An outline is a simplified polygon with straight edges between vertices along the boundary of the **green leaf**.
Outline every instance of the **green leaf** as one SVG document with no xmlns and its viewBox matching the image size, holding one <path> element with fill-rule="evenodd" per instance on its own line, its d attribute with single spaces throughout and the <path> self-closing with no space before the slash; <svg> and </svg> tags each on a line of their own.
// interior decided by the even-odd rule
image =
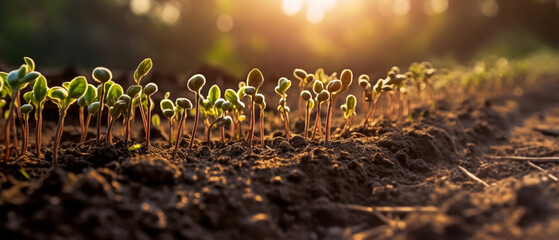
<svg viewBox="0 0 559 240">
<path fill-rule="evenodd" d="M 28 57 L 24 57 L 24 61 L 27 66 L 29 72 L 30 71 L 34 71 L 35 69 L 35 64 L 34 60 Z"/>
<path fill-rule="evenodd" d="M 307 72 L 302 69 L 297 69 L 299 68 L 295 69 L 293 73 L 295 77 L 299 79 L 301 81 L 303 81 L 307 76 Z"/>
<path fill-rule="evenodd" d="M 41 75 L 41 76 L 38 77 L 33 87 L 33 97 L 36 102 L 43 102 L 46 98 L 46 97 L 48 90 L 47 81 L 45 77 Z"/>
<path fill-rule="evenodd" d="M 164 99 L 160 101 L 160 108 L 162 111 L 169 110 L 169 109 L 174 111 L 175 105 L 174 107 L 174 103 L 170 100 L 168 99 Z"/>
<path fill-rule="evenodd" d="M 256 94 L 254 99 L 255 103 L 259 105 L 261 109 L 265 109 L 266 108 L 266 104 L 265 97 L 263 94 Z"/>
<path fill-rule="evenodd" d="M 126 94 L 132 98 L 136 98 L 138 95 L 142 90 L 142 86 L 137 85 L 133 85 L 127 88 L 129 89 L 126 90 Z"/>
<path fill-rule="evenodd" d="M 135 71 L 134 76 L 134 78 L 137 84 L 139 84 L 142 78 L 149 73 L 149 72 L 152 68 L 153 64 L 151 59 L 150 58 L 146 58 L 140 63 Z"/>
<path fill-rule="evenodd" d="M 190 100 L 186 98 L 177 98 L 176 101 L 176 105 L 179 106 L 184 109 L 188 110 L 192 109 L 193 106 Z"/>
<path fill-rule="evenodd" d="M 316 94 L 320 93 L 323 89 L 324 91 L 324 86 L 322 82 L 320 81 L 315 81 L 313 85 L 313 92 Z"/>
<path fill-rule="evenodd" d="M 339 92 L 344 92 L 348 90 L 353 80 L 353 74 L 351 70 L 349 69 L 344 69 L 341 74 L 340 79 L 342 86 Z"/>
<path fill-rule="evenodd" d="M 264 80 L 264 78 L 262 72 L 257 68 L 253 68 L 249 73 L 246 80 L 247 85 L 253 87 L 257 90 L 259 89 L 262 84 Z M 252 95 L 254 94 L 250 94 L 248 95 Z"/>
<path fill-rule="evenodd" d="M 311 93 L 309 92 L 311 91 L 305 90 L 300 93 L 302 94 L 300 94 L 302 99 L 306 101 L 309 101 L 312 97 Z"/>
<path fill-rule="evenodd" d="M 101 83 L 105 83 L 111 80 L 112 80 L 112 72 L 108 69 L 104 67 L 98 67 L 94 69 L 92 73 L 92 76 L 94 80 Z"/>
<path fill-rule="evenodd" d="M 330 96 L 330 93 L 328 91 L 324 90 L 323 90 L 316 96 L 316 100 L 317 100 L 319 104 L 328 100 Z"/>
<path fill-rule="evenodd" d="M 149 83 L 144 87 L 144 91 L 143 92 L 148 96 L 150 96 L 154 94 L 158 91 L 158 86 L 154 83 Z"/>
<path fill-rule="evenodd" d="M 188 80 L 187 85 L 188 89 L 193 92 L 199 93 L 202 88 L 205 84 L 206 82 L 206 78 L 201 74 L 197 74 L 193 76 Z"/>
<path fill-rule="evenodd" d="M 30 104 L 23 104 L 20 108 L 20 109 L 22 113 L 22 114 L 26 115 L 30 113 L 33 109 L 33 106 Z"/>
<path fill-rule="evenodd" d="M 339 80 L 333 80 L 329 82 L 326 88 L 329 93 L 333 94 L 341 90 L 342 86 L 342 82 Z"/>
<path fill-rule="evenodd" d="M 87 88 L 83 96 L 82 96 L 84 99 L 86 105 L 88 106 L 93 102 L 94 102 L 97 96 L 97 92 L 95 86 L 91 84 L 89 84 L 88 83 Z"/>
<path fill-rule="evenodd" d="M 100 107 L 100 103 L 98 102 L 94 102 L 90 104 L 87 109 L 90 114 L 95 115 L 99 112 Z"/>
<path fill-rule="evenodd" d="M 276 90 L 277 93 L 281 95 L 285 95 L 286 91 L 290 88 L 291 84 L 291 81 L 284 77 L 283 77 L 278 80 L 278 85 L 275 90 Z"/>
<path fill-rule="evenodd" d="M 109 89 L 106 96 L 106 104 L 109 106 L 114 106 L 118 100 L 119 97 L 124 93 L 123 89 L 119 84 L 115 83 Z"/>
<path fill-rule="evenodd" d="M 142 145 L 143 144 L 135 144 L 131 146 L 130 146 L 128 150 L 131 151 L 133 151 L 141 149 Z M 155 114 L 154 116 L 156 116 Z"/>
<path fill-rule="evenodd" d="M 7 73 L 3 72 L 0 72 L 0 91 L 2 91 L 6 81 Z"/>
<path fill-rule="evenodd" d="M 62 102 L 67 98 L 68 94 L 67 90 L 61 87 L 53 87 L 47 92 L 47 96 L 56 104 L 57 104 L 60 109 L 62 106 Z"/>
<path fill-rule="evenodd" d="M 220 109 L 221 109 L 222 105 L 225 101 L 225 99 L 221 98 L 220 98 L 216 100 L 214 104 L 214 107 Z M 178 99 L 177 100 L 178 102 Z"/>
<path fill-rule="evenodd" d="M 176 112 L 172 109 L 167 109 L 163 110 L 163 116 L 169 119 L 174 117 L 175 113 Z"/>
<path fill-rule="evenodd" d="M 231 89 L 227 89 L 225 92 L 224 96 L 226 100 L 234 104 L 238 102 L 239 100 L 239 99 L 236 92 L 235 91 Z"/>
<path fill-rule="evenodd" d="M 210 89 L 208 93 L 208 100 L 211 105 L 214 105 L 217 99 L 221 97 L 221 93 L 220 89 L 217 85 L 213 85 Z"/>
<path fill-rule="evenodd" d="M 153 116 L 152 114 L 152 120 L 151 118 L 152 124 L 156 127 L 158 127 L 159 126 L 161 122 L 160 117 L 158 114 L 154 114 Z"/>
<path fill-rule="evenodd" d="M 254 96 L 256 93 L 256 88 L 252 86 L 248 86 L 244 87 L 244 93 L 247 95 Z"/>
<path fill-rule="evenodd" d="M 225 101 L 221 106 L 221 110 L 224 111 L 228 111 L 230 110 L 232 106 L 231 102 L 227 101 Z"/>
<path fill-rule="evenodd" d="M 71 81 L 68 87 L 68 98 L 72 99 L 76 99 L 82 96 L 85 92 L 88 86 L 86 78 L 82 76 L 78 76 L 72 80 Z"/>
<path fill-rule="evenodd" d="M 27 93 L 23 94 L 23 98 L 26 103 L 31 103 L 33 102 L 34 104 L 33 92 L 29 91 L 31 92 L 25 92 Z"/>
</svg>

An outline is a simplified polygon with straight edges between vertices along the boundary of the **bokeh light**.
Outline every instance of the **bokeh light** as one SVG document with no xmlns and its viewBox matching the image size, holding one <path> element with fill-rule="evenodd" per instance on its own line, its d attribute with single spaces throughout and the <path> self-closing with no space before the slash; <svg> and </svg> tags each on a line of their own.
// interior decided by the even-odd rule
<svg viewBox="0 0 559 240">
<path fill-rule="evenodd" d="M 130 0 L 130 9 L 134 14 L 139 15 L 144 15 L 148 13 L 151 9 L 152 5 L 152 0 Z"/>
<path fill-rule="evenodd" d="M 225 33 L 231 31 L 234 25 L 234 23 L 233 19 L 230 15 L 226 14 L 223 14 L 218 17 L 216 24 L 219 31 Z"/>
<path fill-rule="evenodd" d="M 497 15 L 499 11 L 499 4 L 494 0 L 482 0 L 481 4 L 480 5 L 480 9 L 483 15 L 487 17 L 493 17 Z"/>
</svg>

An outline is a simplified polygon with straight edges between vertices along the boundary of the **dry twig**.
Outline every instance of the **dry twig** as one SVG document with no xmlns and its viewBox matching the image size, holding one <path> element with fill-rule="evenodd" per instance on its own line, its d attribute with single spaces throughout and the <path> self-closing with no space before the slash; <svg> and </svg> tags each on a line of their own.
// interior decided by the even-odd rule
<svg viewBox="0 0 559 240">
<path fill-rule="evenodd" d="M 487 183 L 480 179 L 476 176 L 468 171 L 464 168 L 460 166 L 458 166 L 458 170 L 459 169 L 462 171 L 469 177 L 481 184 L 485 186 L 485 187 L 489 187 L 489 185 Z"/>
</svg>

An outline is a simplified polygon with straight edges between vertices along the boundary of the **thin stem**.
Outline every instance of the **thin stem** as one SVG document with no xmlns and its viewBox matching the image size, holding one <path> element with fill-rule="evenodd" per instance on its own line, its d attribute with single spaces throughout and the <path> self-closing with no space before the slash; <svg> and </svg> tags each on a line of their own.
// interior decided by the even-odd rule
<svg viewBox="0 0 559 240">
<path fill-rule="evenodd" d="M 306 108 L 305 122 L 304 137 L 306 140 L 308 137 L 308 130 L 310 123 L 310 111 L 309 107 L 310 101 L 307 101 Z"/>
<path fill-rule="evenodd" d="M 110 128 L 108 128 L 107 131 L 106 138 L 108 142 L 109 140 L 109 143 L 112 143 L 112 134 Z M 112 117 L 110 113 L 110 110 L 107 116 L 107 126 L 111 125 L 113 121 L 112 122 Z"/>
<path fill-rule="evenodd" d="M 107 141 L 109 144 L 113 144 L 111 130 L 113 125 L 116 120 L 116 117 L 115 119 L 111 119 L 109 123 L 108 122 L 107 137 Z"/>
<path fill-rule="evenodd" d="M 125 128 L 124 139 L 125 145 L 128 145 L 129 139 L 129 129 L 130 119 L 129 121 L 130 113 L 130 108 L 129 110 L 125 117 L 124 122 L 124 130 Z"/>
<path fill-rule="evenodd" d="M 53 167 L 57 167 L 58 163 L 58 151 L 62 134 L 63 133 L 64 119 L 66 114 L 66 110 L 60 110 L 59 115 L 59 119 L 58 121 L 56 134 L 55 141 L 53 149 Z"/>
<path fill-rule="evenodd" d="M 326 129 L 326 135 L 325 140 L 326 142 L 330 140 L 331 128 L 331 121 L 333 109 L 334 102 L 334 98 L 332 97 L 331 97 L 329 102 L 327 114 Z"/>
<path fill-rule="evenodd" d="M 225 126 L 221 126 L 220 129 L 221 141 L 224 145 L 225 143 Z"/>
<path fill-rule="evenodd" d="M 195 137 L 198 124 L 199 112 L 199 94 L 197 91 L 195 94 L 196 113 L 195 116 L 194 124 L 190 141 L 189 146 L 189 151 L 192 151 L 192 148 L 194 143 L 194 139 Z"/>
<path fill-rule="evenodd" d="M 150 151 L 150 142 L 151 116 L 151 108 L 152 104 L 153 104 L 150 96 L 147 96 L 148 105 L 147 114 L 148 114 L 147 117 L 149 120 L 149 121 L 144 118 L 146 117 L 143 117 L 145 129 L 146 129 L 146 144 L 148 154 Z M 143 110 L 143 106 L 140 105 L 141 113 Z"/>
<path fill-rule="evenodd" d="M 173 152 L 173 158 L 177 157 L 176 156 L 178 146 L 182 136 L 182 130 L 183 124 L 186 118 L 187 113 L 186 110 L 183 110 L 183 111 L 179 125 L 179 130 L 178 128 L 176 140 Z"/>
<path fill-rule="evenodd" d="M 321 121 L 320 117 L 321 109 L 321 103 L 319 102 L 317 102 L 317 110 L 315 122 L 313 131 L 312 135 L 311 140 L 314 140 L 317 132 L 318 131 L 322 132 L 321 131 Z"/>
<path fill-rule="evenodd" d="M 105 87 L 105 82 L 101 83 L 101 87 L 100 104 L 100 108 L 98 113 L 97 114 L 97 140 L 96 142 L 98 146 L 100 143 L 100 132 L 101 122 L 101 118 L 103 111 L 104 105 Z"/>
<path fill-rule="evenodd" d="M 343 136 L 350 127 L 353 117 L 354 116 L 349 116 L 346 120 L 346 124 L 345 124 L 343 129 L 339 135 L 340 137 Z"/>
<path fill-rule="evenodd" d="M 41 149 L 42 141 L 41 142 L 42 134 L 42 104 L 40 103 L 37 110 L 38 111 L 38 118 L 36 122 L 36 145 L 37 157 L 42 157 Z"/>
<path fill-rule="evenodd" d="M 79 118 L 80 128 L 80 132 L 82 133 L 82 137 L 83 139 L 84 129 L 84 124 L 85 126 L 84 119 L 84 108 L 85 107 L 81 106 L 79 108 Z"/>
<path fill-rule="evenodd" d="M 18 140 L 17 133 L 16 121 L 14 120 L 18 117 L 17 116 L 15 112 L 13 113 L 14 117 L 13 119 L 12 117 L 11 125 L 13 133 L 14 147 L 17 151 Z"/>
<path fill-rule="evenodd" d="M 254 132 L 255 111 L 254 103 L 254 100 L 251 96 L 250 107 L 250 114 L 251 114 L 249 130 L 248 134 L 247 139 L 249 146 L 250 147 L 252 147 L 252 140 Z"/>
<path fill-rule="evenodd" d="M 12 100 L 10 103 L 8 118 L 5 123 L 3 131 L 4 131 L 5 135 L 4 140 L 5 144 L 4 145 L 5 149 L 5 153 L 4 160 L 6 163 L 9 159 L 10 155 L 10 129 L 13 117 L 14 117 L 13 111 L 14 111 L 16 93 L 14 92 Z"/>
<path fill-rule="evenodd" d="M 171 118 L 168 119 L 169 125 L 169 140 L 168 138 L 169 145 L 172 145 L 172 137 L 173 133 L 172 135 L 173 123 L 173 119 Z"/>
<path fill-rule="evenodd" d="M 20 96 L 21 94 L 22 93 L 18 92 L 16 100 L 17 107 L 16 108 L 17 115 L 20 125 L 22 137 L 25 138 L 24 131 L 25 133 L 25 128 L 21 111 L 20 107 L 21 105 L 21 100 Z M 23 144 L 23 140 L 22 143 L 22 149 L 24 148 Z M 16 132 L 15 130 L 14 132 Z M 17 146 L 17 143 L 16 144 Z"/>
<path fill-rule="evenodd" d="M 21 151 L 20 156 L 24 155 L 27 151 L 28 146 L 29 128 L 28 116 L 24 118 L 24 126 L 23 138 L 22 150 Z"/>
<path fill-rule="evenodd" d="M 260 133 L 261 143 L 261 147 L 263 148 L 265 147 L 264 132 L 264 111 L 261 107 L 260 110 Z"/>
<path fill-rule="evenodd" d="M 91 113 L 88 113 L 88 115 L 85 122 L 84 127 L 82 134 L 82 138 L 80 140 L 80 142 L 86 141 L 85 140 L 87 137 L 88 130 L 90 123 L 91 117 L 92 117 Z"/>
<path fill-rule="evenodd" d="M 374 115 L 375 110 L 377 102 L 379 101 L 381 95 L 379 93 L 375 98 L 373 102 L 370 106 L 370 108 L 368 112 L 362 125 L 362 127 L 366 127 L 368 123 L 369 118 L 372 118 Z"/>
<path fill-rule="evenodd" d="M 284 118 L 284 124 L 286 136 L 287 139 L 290 139 L 291 137 L 291 135 L 289 127 L 289 117 L 287 111 L 285 111 L 283 112 Z"/>
<path fill-rule="evenodd" d="M 211 132 L 211 128 L 217 123 L 218 119 L 217 119 L 208 127 L 207 136 L 206 134 L 207 144 L 208 148 L 211 148 L 211 139 L 210 141 L 211 134 L 210 136 Z"/>
<path fill-rule="evenodd" d="M 297 109 L 299 117 L 302 117 L 303 114 L 301 110 L 302 100 L 303 100 L 301 95 L 299 94 Z M 304 89 L 305 88 L 300 88 L 300 92 L 302 92 Z"/>
</svg>

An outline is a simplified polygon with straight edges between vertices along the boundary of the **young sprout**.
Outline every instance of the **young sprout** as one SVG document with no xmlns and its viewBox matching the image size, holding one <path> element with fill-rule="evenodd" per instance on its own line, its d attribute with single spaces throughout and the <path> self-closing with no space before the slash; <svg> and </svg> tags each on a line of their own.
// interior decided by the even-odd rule
<svg viewBox="0 0 559 240">
<path fill-rule="evenodd" d="M 373 98 L 373 93 L 372 86 L 369 81 L 370 81 L 370 77 L 368 75 L 364 74 L 363 74 L 359 76 L 358 81 L 359 86 L 363 88 L 363 106 L 364 108 L 368 105 L 372 104 Z"/>
<path fill-rule="evenodd" d="M 306 108 L 305 123 L 305 127 L 303 136 L 306 138 L 308 137 L 308 130 L 310 123 L 310 115 L 311 111 L 314 106 L 314 101 L 311 94 L 308 90 L 303 90 L 300 95 L 301 95 L 301 97 L 306 103 Z"/>
<path fill-rule="evenodd" d="M 223 104 L 224 102 L 225 104 L 226 100 L 222 98 L 220 98 L 216 100 L 214 104 L 214 107 L 216 111 L 216 116 L 220 117 L 221 116 L 226 116 L 225 113 L 228 109 L 223 109 Z M 220 127 L 220 130 L 221 142 L 225 144 L 225 132 L 224 127 L 225 127 L 224 125 Z"/>
<path fill-rule="evenodd" d="M 387 79 L 379 79 L 373 88 L 373 92 L 374 98 L 372 104 L 369 104 L 369 109 L 366 115 L 363 123 L 361 127 L 366 127 L 368 123 L 370 118 L 374 116 L 375 109 L 378 102 L 383 92 L 392 91 L 392 86 L 385 83 L 389 80 Z"/>
<path fill-rule="evenodd" d="M 407 78 L 406 74 L 400 74 L 400 70 L 397 66 L 393 66 L 389 72 L 387 78 L 386 84 L 392 86 L 393 90 L 390 95 L 391 97 L 390 111 L 390 115 L 394 116 L 399 119 L 401 116 L 402 108 L 402 104 L 400 90 L 404 85 Z"/>
<path fill-rule="evenodd" d="M 112 79 L 112 73 L 109 69 L 102 67 L 98 67 L 93 70 L 92 75 L 93 79 L 98 82 L 101 83 L 100 88 L 101 91 L 99 95 L 98 93 L 99 98 L 100 106 L 97 116 L 97 144 L 100 144 L 100 136 L 101 118 L 103 111 L 104 103 L 105 99 L 105 84 Z"/>
<path fill-rule="evenodd" d="M 153 108 L 153 102 L 151 98 L 151 96 L 157 92 L 158 90 L 158 86 L 154 83 L 149 83 L 143 88 L 143 93 L 145 96 L 146 101 L 144 106 L 144 101 L 140 99 L 141 104 L 140 109 L 142 109 L 142 108 L 147 111 L 147 114 L 146 119 L 151 119 L 151 112 Z M 149 152 L 150 150 L 150 137 L 151 121 L 147 121 L 146 128 L 147 129 L 146 142 L 147 151 Z"/>
<path fill-rule="evenodd" d="M 181 119 L 179 123 L 179 128 L 177 134 L 175 145 L 173 152 L 173 158 L 177 157 L 176 156 L 178 146 L 182 136 L 182 128 L 184 124 L 185 118 L 186 120 L 188 110 L 192 109 L 192 105 L 191 101 L 186 98 L 177 98 L 176 101 L 176 105 L 179 110 L 181 115 Z"/>
<path fill-rule="evenodd" d="M 87 88 L 83 96 L 79 97 L 77 102 L 80 108 L 79 113 L 80 124 L 81 130 L 81 137 L 80 142 L 86 141 L 85 140 L 87 136 L 87 133 L 92 114 L 88 112 L 86 119 L 84 123 L 84 109 L 91 105 L 96 99 L 97 97 L 97 92 L 95 86 L 88 84 Z"/>
<path fill-rule="evenodd" d="M 142 123 L 143 123 L 146 141 L 147 143 L 150 133 L 150 119 L 146 117 L 145 110 L 142 106 L 142 97 L 144 94 L 142 91 L 136 99 L 132 96 L 132 106 L 131 115 L 134 115 L 134 106 L 135 108 L 134 102 L 137 102 L 140 107 L 140 114 L 142 118 Z M 150 58 L 146 58 L 140 63 L 134 73 L 134 79 L 137 85 L 141 87 L 140 83 L 143 77 L 147 75 L 153 66 L 153 62 Z M 150 146 L 147 146 L 149 152 Z"/>
<path fill-rule="evenodd" d="M 214 118 L 218 118 L 219 116 L 217 112 L 217 110 L 214 106 L 215 102 L 221 97 L 221 92 L 220 88 L 216 85 L 214 85 L 209 89 L 207 98 L 204 99 L 202 95 L 201 98 L 201 110 L 203 114 L 204 121 L 205 127 L 205 136 L 207 136 L 207 131 L 209 131 L 209 127 L 210 125 L 209 120 L 209 116 L 213 116 Z"/>
<path fill-rule="evenodd" d="M 344 69 L 341 74 L 340 80 L 333 80 L 328 83 L 326 89 L 330 94 L 330 100 L 328 104 L 328 108 L 326 126 L 326 134 L 325 141 L 329 141 L 331 136 L 331 121 L 333 113 L 333 108 L 334 102 L 336 97 L 342 93 L 348 90 L 349 86 L 352 82 L 353 78 L 353 73 L 348 69 Z"/>
<path fill-rule="evenodd" d="M 59 117 L 53 151 L 54 154 L 53 159 L 53 166 L 56 167 L 58 162 L 58 150 L 62 135 L 63 131 L 64 123 L 64 119 L 67 113 L 68 108 L 80 97 L 83 95 L 86 90 L 87 86 L 87 82 L 86 77 L 80 76 L 75 78 L 67 84 L 63 84 L 63 87 L 54 87 L 50 89 L 47 94 L 48 98 L 54 103 L 58 106 L 59 112 Z"/>
<path fill-rule="evenodd" d="M 264 111 L 266 107 L 266 103 L 264 95 L 260 94 L 256 94 L 255 97 L 254 102 L 260 106 L 260 133 L 261 147 L 263 148 L 265 147 L 264 134 Z"/>
<path fill-rule="evenodd" d="M 222 111 L 227 111 L 232 118 L 233 122 L 231 129 L 232 134 L 231 135 L 233 139 L 233 136 L 239 137 L 241 135 L 235 132 L 235 124 L 239 125 L 238 129 L 240 130 L 240 122 L 244 120 L 245 116 L 241 114 L 241 113 L 245 106 L 243 102 L 240 100 L 239 93 L 244 94 L 244 88 L 241 88 L 238 93 L 231 89 L 227 89 L 224 94 L 225 99 L 226 101 L 221 105 Z"/>
<path fill-rule="evenodd" d="M 314 80 L 314 76 L 313 74 L 309 74 L 305 71 L 302 69 L 295 69 L 293 73 L 294 76 L 300 81 L 298 87 L 299 85 L 300 92 L 301 92 L 307 88 L 309 84 L 311 84 Z M 301 95 L 300 94 L 298 101 L 298 106 L 297 104 L 299 116 L 302 117 L 303 113 L 301 110 L 302 108 L 302 102 L 303 100 Z M 322 72 L 323 74 L 323 69 Z"/>
<path fill-rule="evenodd" d="M 353 118 L 356 114 L 355 110 L 356 110 L 357 101 L 355 96 L 351 94 L 346 97 L 346 101 L 341 107 L 341 108 L 344 112 L 344 118 L 346 118 L 346 123 L 343 129 L 340 134 L 340 136 L 343 136 L 348 129 L 350 128 Z"/>
<path fill-rule="evenodd" d="M 105 97 L 106 99 L 106 105 L 108 106 L 109 110 L 117 104 L 117 102 L 124 93 L 123 89 L 120 85 L 115 83 L 116 84 L 111 85 Z M 106 138 L 109 143 L 112 143 L 112 138 L 111 127 L 114 121 L 113 116 L 117 115 L 119 117 L 122 112 L 119 108 L 118 114 L 114 113 L 115 114 L 111 113 L 108 115 L 107 122 L 108 129 L 107 130 Z M 115 111 L 117 110 L 112 110 Z"/>
<path fill-rule="evenodd" d="M 33 87 L 32 91 L 25 94 L 24 99 L 29 103 L 33 105 L 35 110 L 35 114 L 34 115 L 36 123 L 36 151 L 38 157 L 42 157 L 41 149 L 42 133 L 42 120 L 43 118 L 42 113 L 47 96 L 48 89 L 47 85 L 47 81 L 45 77 L 41 75 L 36 80 Z M 28 95 L 26 100 L 26 95 Z"/>
<path fill-rule="evenodd" d="M 128 114 L 126 115 L 124 120 L 125 134 L 125 142 L 127 145 L 130 140 L 130 137 L 131 127 L 134 116 L 134 111 L 135 105 L 133 100 L 138 98 L 139 97 L 142 90 L 142 86 L 136 85 L 134 85 L 129 87 L 126 91 L 126 95 L 128 95 L 131 99 L 131 105 L 130 103 L 126 112 Z M 136 105 L 140 102 L 136 101 Z"/>
<path fill-rule="evenodd" d="M 23 89 L 30 83 L 36 80 L 40 75 L 40 73 L 33 71 L 28 70 L 30 69 L 34 69 L 34 64 L 32 65 L 23 65 L 17 70 L 12 71 L 8 74 L 4 73 L 0 75 L 4 84 L 3 88 L 7 88 L 9 94 L 10 90 L 11 92 L 12 99 L 7 113 L 8 117 L 5 123 L 3 130 L 5 134 L 4 143 L 5 148 L 5 152 L 4 161 L 8 162 L 10 155 L 10 145 L 9 141 L 10 133 L 9 126 L 11 122 L 15 127 L 14 111 L 21 113 L 19 108 L 20 102 L 19 98 L 21 89 Z M 14 127 L 14 136 L 17 134 Z M 20 118 L 21 122 L 23 120 Z"/>
<path fill-rule="evenodd" d="M 282 114 L 281 117 L 284 122 L 285 130 L 285 135 L 287 139 L 291 138 L 289 123 L 289 115 L 290 109 L 287 105 L 286 107 L 287 96 L 286 91 L 290 88 L 291 84 L 291 81 L 284 77 L 283 77 L 278 80 L 278 84 L 275 88 L 276 93 L 281 96 L 277 110 Z"/>
<path fill-rule="evenodd" d="M 248 143 L 249 147 L 252 147 L 252 140 L 254 133 L 255 111 L 255 95 L 258 94 L 259 87 L 264 83 L 264 78 L 262 73 L 259 69 L 255 68 L 249 72 L 246 81 L 247 86 L 245 87 L 244 92 L 246 95 L 250 96 L 250 125 L 248 135 L 246 140 Z"/>
<path fill-rule="evenodd" d="M 320 81 L 316 81 L 313 85 L 313 92 L 316 94 L 315 101 L 317 105 L 317 110 L 314 127 L 313 132 L 311 138 L 313 141 L 315 137 L 317 132 L 322 135 L 321 113 L 321 104 L 326 101 L 328 101 L 330 97 L 330 93 L 326 90 L 324 88 L 324 84 Z"/>
<path fill-rule="evenodd" d="M 211 128 L 215 125 L 219 127 L 232 125 L 231 124 L 232 122 L 232 118 L 229 116 L 220 116 L 222 117 L 218 117 L 209 127 L 209 132 L 208 130 L 206 138 L 207 140 L 207 146 L 210 147 L 211 147 L 211 143 L 210 138 Z"/>
<path fill-rule="evenodd" d="M 172 136 L 173 122 L 176 115 L 176 107 L 174 103 L 169 99 L 170 94 L 171 93 L 167 92 L 164 99 L 160 101 L 160 108 L 164 117 L 168 119 L 169 125 L 169 140 L 168 138 L 169 144 L 172 144 Z"/>
<path fill-rule="evenodd" d="M 200 92 L 206 82 L 206 80 L 204 76 L 200 74 L 196 74 L 189 79 L 187 83 L 187 86 L 189 90 L 195 93 L 195 103 L 196 112 L 194 122 L 194 124 L 189 145 L 189 151 L 192 151 L 192 149 L 197 128 L 200 109 L 199 104 L 200 106 Z"/>
<path fill-rule="evenodd" d="M 109 107 L 109 114 L 111 117 L 111 119 L 109 123 L 108 122 L 107 139 L 108 143 L 112 144 L 112 137 L 111 133 L 112 127 L 115 121 L 122 116 L 125 116 L 130 104 L 131 104 L 131 99 L 128 95 L 124 94 L 121 94 L 118 99 L 113 105 Z"/>
<path fill-rule="evenodd" d="M 20 155 L 22 155 L 26 153 L 27 152 L 29 132 L 29 126 L 28 121 L 30 113 L 33 109 L 33 106 L 30 104 L 24 104 L 20 107 L 23 116 L 24 126 L 25 131 L 23 133 L 23 147 Z"/>
</svg>

